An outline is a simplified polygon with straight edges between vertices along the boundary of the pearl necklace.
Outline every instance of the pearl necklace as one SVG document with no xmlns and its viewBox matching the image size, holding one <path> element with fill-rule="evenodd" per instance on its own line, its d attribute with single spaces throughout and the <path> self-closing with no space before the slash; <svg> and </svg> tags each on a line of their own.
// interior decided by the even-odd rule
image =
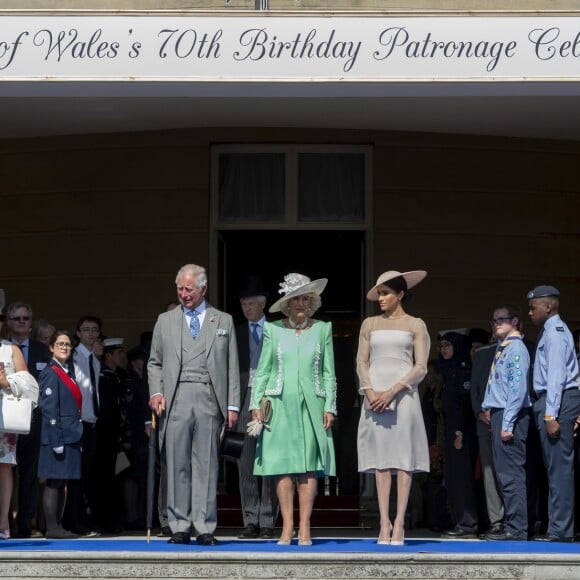
<svg viewBox="0 0 580 580">
<path fill-rule="evenodd" d="M 309 320 L 307 316 L 304 321 L 301 323 L 295 323 L 289 316 L 288 321 L 288 322 L 291 328 L 298 330 L 301 330 L 307 327 Z"/>
</svg>

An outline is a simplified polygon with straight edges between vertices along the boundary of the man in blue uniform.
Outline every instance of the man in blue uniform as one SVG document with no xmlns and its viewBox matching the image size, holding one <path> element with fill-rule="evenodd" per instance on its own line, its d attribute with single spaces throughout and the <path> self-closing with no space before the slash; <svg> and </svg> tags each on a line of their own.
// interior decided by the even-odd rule
<svg viewBox="0 0 580 580">
<path fill-rule="evenodd" d="M 529 315 L 533 323 L 541 328 L 533 368 L 533 378 L 534 414 L 540 435 L 544 462 L 546 467 L 549 487 L 549 521 L 547 533 L 533 538 L 541 541 L 558 542 L 572 542 L 574 538 L 574 423 L 580 412 L 580 383 L 578 362 L 575 355 L 572 334 L 559 315 L 559 290 L 550 285 L 540 285 L 528 293 Z"/>
<path fill-rule="evenodd" d="M 530 357 L 519 329 L 521 315 L 518 307 L 506 305 L 495 308 L 493 315 L 494 334 L 499 341 L 489 375 L 485 395 L 482 405 L 483 412 L 490 412 L 491 438 L 495 470 L 505 509 L 505 529 L 486 533 L 485 538 L 489 540 L 528 540 L 528 521 L 526 491 L 526 445 L 530 420 L 530 399 L 528 391 L 528 374 L 530 363 Z"/>
</svg>

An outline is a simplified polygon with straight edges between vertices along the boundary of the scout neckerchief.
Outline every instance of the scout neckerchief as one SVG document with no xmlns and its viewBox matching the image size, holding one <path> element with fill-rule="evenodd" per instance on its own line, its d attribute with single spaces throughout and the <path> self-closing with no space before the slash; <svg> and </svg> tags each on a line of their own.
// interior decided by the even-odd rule
<svg viewBox="0 0 580 580">
<path fill-rule="evenodd" d="M 80 390 L 76 382 L 58 365 L 51 365 L 51 369 L 57 374 L 64 383 L 74 397 L 77 406 L 81 411 L 82 405 L 82 395 Z"/>
<path fill-rule="evenodd" d="M 502 343 L 498 347 L 496 351 L 494 359 L 489 374 L 487 386 L 487 390 L 489 391 L 495 373 L 494 373 L 496 365 L 500 358 L 503 351 L 510 343 L 510 341 L 517 340 L 522 340 L 522 336 L 517 330 L 514 333 L 506 337 Z"/>
</svg>

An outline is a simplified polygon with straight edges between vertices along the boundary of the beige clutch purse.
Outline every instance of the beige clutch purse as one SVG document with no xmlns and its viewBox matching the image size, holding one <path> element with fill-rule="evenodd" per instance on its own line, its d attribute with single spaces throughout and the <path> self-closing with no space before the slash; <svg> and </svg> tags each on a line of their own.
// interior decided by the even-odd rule
<svg viewBox="0 0 580 580">
<path fill-rule="evenodd" d="M 269 428 L 269 423 L 271 419 L 272 414 L 272 410 L 271 401 L 267 397 L 263 397 L 260 402 L 260 410 L 262 418 L 262 422 L 254 419 L 247 423 L 247 435 L 257 438 L 261 433 L 264 427 Z"/>
<path fill-rule="evenodd" d="M 388 411 L 395 411 L 396 409 L 397 400 L 398 399 L 394 398 L 391 403 L 387 406 L 385 410 Z M 365 410 L 369 410 L 373 411 L 368 400 L 366 396 L 364 398 L 364 406 Z"/>
</svg>

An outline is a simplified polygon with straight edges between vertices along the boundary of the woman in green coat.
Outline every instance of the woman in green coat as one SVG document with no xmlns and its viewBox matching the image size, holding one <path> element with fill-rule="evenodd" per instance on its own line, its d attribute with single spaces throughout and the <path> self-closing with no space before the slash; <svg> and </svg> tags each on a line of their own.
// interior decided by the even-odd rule
<svg viewBox="0 0 580 580">
<path fill-rule="evenodd" d="M 327 279 L 311 280 L 304 275 L 293 273 L 286 276 L 279 292 L 285 295 L 270 307 L 269 312 L 282 312 L 287 318 L 271 323 L 264 323 L 262 350 L 257 370 L 253 379 L 251 406 L 253 420 L 262 421 L 260 403 L 263 397 L 270 399 L 272 411 L 270 421 L 264 426 L 258 440 L 254 470 L 255 475 L 277 477 L 277 491 L 283 522 L 283 529 L 279 544 L 291 544 L 294 530 L 293 512 L 294 478 L 298 490 L 300 518 L 298 540 L 298 545 L 311 545 L 310 519 L 317 488 L 317 477 L 336 475 L 334 451 L 331 428 L 336 414 L 336 383 L 331 324 L 313 319 L 312 315 L 321 305 L 320 295 L 327 284 Z"/>
</svg>

